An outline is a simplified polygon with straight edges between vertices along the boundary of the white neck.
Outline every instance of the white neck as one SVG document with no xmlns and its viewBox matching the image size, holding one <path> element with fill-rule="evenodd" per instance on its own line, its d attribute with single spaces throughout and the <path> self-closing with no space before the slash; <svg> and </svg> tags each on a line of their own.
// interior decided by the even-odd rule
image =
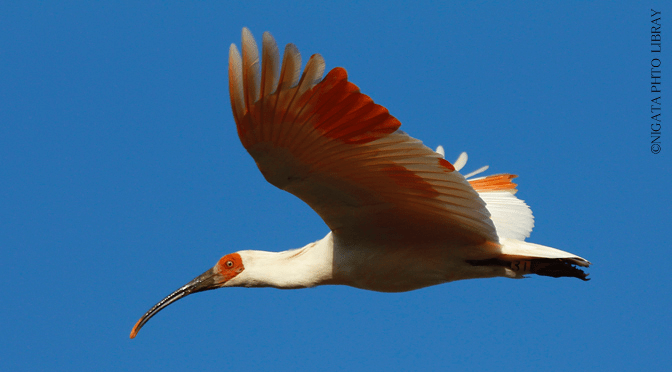
<svg viewBox="0 0 672 372">
<path fill-rule="evenodd" d="M 333 280 L 333 240 L 330 232 L 321 240 L 309 244 L 302 248 L 279 252 L 254 251 L 250 250 L 238 252 L 242 259 L 245 270 L 228 282 L 228 286 L 249 287 L 271 287 L 287 289 L 305 288 L 323 284 L 336 284 Z"/>
</svg>

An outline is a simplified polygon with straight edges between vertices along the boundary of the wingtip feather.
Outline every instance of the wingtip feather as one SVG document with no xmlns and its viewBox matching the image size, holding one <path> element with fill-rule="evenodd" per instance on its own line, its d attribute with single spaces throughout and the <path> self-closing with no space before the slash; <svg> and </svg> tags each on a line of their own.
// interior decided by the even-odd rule
<svg viewBox="0 0 672 372">
<path fill-rule="evenodd" d="M 243 27 L 242 34 L 242 50 L 244 91 L 246 107 L 249 107 L 259 99 L 259 52 L 256 42 L 249 29 Z"/>
<path fill-rule="evenodd" d="M 443 147 L 444 146 L 439 145 L 436 149 L 435 152 L 439 154 L 442 158 L 445 158 L 445 151 Z"/>
<path fill-rule="evenodd" d="M 321 81 L 324 73 L 326 64 L 323 58 L 320 54 L 313 54 L 309 59 L 306 65 L 300 81 L 299 86 L 298 96 L 302 95 L 307 91 L 311 89 Z"/>
<path fill-rule="evenodd" d="M 277 89 L 280 59 L 278 46 L 272 35 L 268 32 L 264 32 L 262 43 L 262 61 L 261 88 L 260 97 L 264 97 L 265 95 L 272 94 Z"/>
<path fill-rule="evenodd" d="M 231 104 L 234 118 L 238 123 L 246 111 L 245 110 L 244 93 L 242 79 L 242 58 L 235 44 L 231 44 L 229 51 L 229 67 L 228 71 L 229 75 L 229 88 Z"/>
</svg>

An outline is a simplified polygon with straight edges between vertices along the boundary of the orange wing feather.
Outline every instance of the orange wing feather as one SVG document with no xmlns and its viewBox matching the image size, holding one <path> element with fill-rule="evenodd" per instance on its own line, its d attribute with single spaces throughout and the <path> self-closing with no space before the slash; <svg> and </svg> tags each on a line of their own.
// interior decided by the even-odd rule
<svg viewBox="0 0 672 372">
<path fill-rule="evenodd" d="M 479 192 L 488 191 L 510 191 L 515 192 L 518 185 L 511 181 L 512 179 L 517 177 L 517 175 L 507 174 L 498 174 L 476 179 L 469 180 L 469 182 L 474 189 Z"/>
<path fill-rule="evenodd" d="M 264 33 L 261 66 L 259 66 L 257 46 L 248 30 L 244 28 L 242 59 L 234 44 L 230 48 L 229 81 L 232 108 L 241 142 L 255 160 L 262 173 L 270 183 L 295 195 L 310 205 L 336 234 L 355 234 L 359 236 L 383 236 L 418 239 L 428 235 L 445 235 L 447 239 L 464 239 L 472 242 L 497 241 L 496 231 L 484 203 L 474 189 L 452 165 L 419 141 L 398 130 L 400 122 L 348 80 L 345 68 L 333 68 L 323 80 L 324 62 L 320 55 L 312 55 L 299 79 L 300 53 L 291 43 L 286 47 L 280 75 L 277 75 L 278 49 L 269 33 Z M 494 181 L 478 184 L 489 188 Z"/>
</svg>

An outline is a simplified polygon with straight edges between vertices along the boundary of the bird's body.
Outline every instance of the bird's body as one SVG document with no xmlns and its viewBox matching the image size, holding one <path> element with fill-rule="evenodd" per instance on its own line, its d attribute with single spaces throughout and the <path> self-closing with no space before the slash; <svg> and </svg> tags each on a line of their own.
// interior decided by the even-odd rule
<svg viewBox="0 0 672 372">
<path fill-rule="evenodd" d="M 328 284 L 346 285 L 363 289 L 384 292 L 401 292 L 461 279 L 495 276 L 504 269 L 493 266 L 479 270 L 452 255 L 456 250 L 446 244 L 427 244 L 409 243 L 409 245 L 391 244 L 361 240 L 348 240 L 330 233 L 322 239 L 298 249 L 280 252 L 246 251 L 237 252 L 246 263 L 245 270 L 228 282 L 225 286 L 264 287 L 272 287 L 286 289 L 305 288 Z"/>
<path fill-rule="evenodd" d="M 191 293 L 223 287 L 271 287 L 290 289 L 332 284 L 383 292 L 402 292 L 462 279 L 501 277 L 520 278 L 527 274 L 586 279 L 586 274 L 576 266 L 589 266 L 589 261 L 570 253 L 525 241 L 533 227 L 532 212 L 526 204 L 515 196 L 516 190 L 510 173 L 470 179 L 487 168 L 482 168 L 466 177 L 459 173 L 468 158 L 464 152 L 453 165 L 444 159 L 442 148 L 433 151 L 399 129 L 400 122 L 348 81 L 344 68 L 334 68 L 322 79 L 325 63 L 319 55 L 313 55 L 300 76 L 300 53 L 291 43 L 286 47 L 281 68 L 278 48 L 270 34 L 264 33 L 261 65 L 256 43 L 247 29 L 243 29 L 242 58 L 234 44 L 229 51 L 229 87 L 233 114 L 241 141 L 268 182 L 299 197 L 319 214 L 332 231 L 323 238 L 302 248 L 282 252 L 240 251 L 222 257 L 215 266 L 158 303 L 139 320 L 131 334 L 131 338 L 156 313 L 171 303 Z"/>
</svg>

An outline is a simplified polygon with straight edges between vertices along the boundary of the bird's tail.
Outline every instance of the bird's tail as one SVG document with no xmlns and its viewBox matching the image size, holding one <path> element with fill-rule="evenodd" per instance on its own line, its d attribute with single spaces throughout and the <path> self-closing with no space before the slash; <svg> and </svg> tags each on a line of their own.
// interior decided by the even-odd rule
<svg viewBox="0 0 672 372">
<path fill-rule="evenodd" d="M 516 184 L 510 181 L 517 176 L 509 174 L 501 174 L 484 177 L 472 178 L 486 170 L 487 166 L 470 173 L 465 176 L 484 202 L 491 215 L 491 219 L 499 237 L 500 252 L 497 257 L 481 260 L 471 260 L 467 262 L 475 266 L 502 266 L 506 268 L 506 274 L 517 279 L 527 274 L 535 274 L 554 277 L 576 277 L 583 280 L 587 280 L 587 274 L 578 267 L 588 267 L 590 262 L 571 253 L 545 246 L 523 241 L 529 236 L 534 224 L 532 212 L 524 201 L 516 197 Z M 454 164 L 455 169 L 459 170 L 467 163 L 467 154 L 463 152 Z M 438 147 L 437 152 L 443 156 L 443 147 Z"/>
<path fill-rule="evenodd" d="M 534 274 L 553 277 L 575 277 L 585 281 L 589 280 L 586 273 L 579 267 L 588 267 L 591 263 L 583 258 L 568 252 L 545 246 L 514 239 L 505 239 L 500 239 L 501 253 L 497 257 L 483 260 L 469 260 L 468 263 L 474 266 L 498 266 L 506 268 L 506 275 L 515 278 L 521 278 L 528 274 Z"/>
<path fill-rule="evenodd" d="M 500 239 L 501 249 L 502 253 L 499 259 L 508 263 L 511 270 L 519 275 L 532 274 L 555 277 L 575 277 L 584 280 L 588 280 L 587 274 L 578 267 L 588 267 L 591 263 L 583 258 L 568 252 L 546 246 L 513 239 Z"/>
</svg>

